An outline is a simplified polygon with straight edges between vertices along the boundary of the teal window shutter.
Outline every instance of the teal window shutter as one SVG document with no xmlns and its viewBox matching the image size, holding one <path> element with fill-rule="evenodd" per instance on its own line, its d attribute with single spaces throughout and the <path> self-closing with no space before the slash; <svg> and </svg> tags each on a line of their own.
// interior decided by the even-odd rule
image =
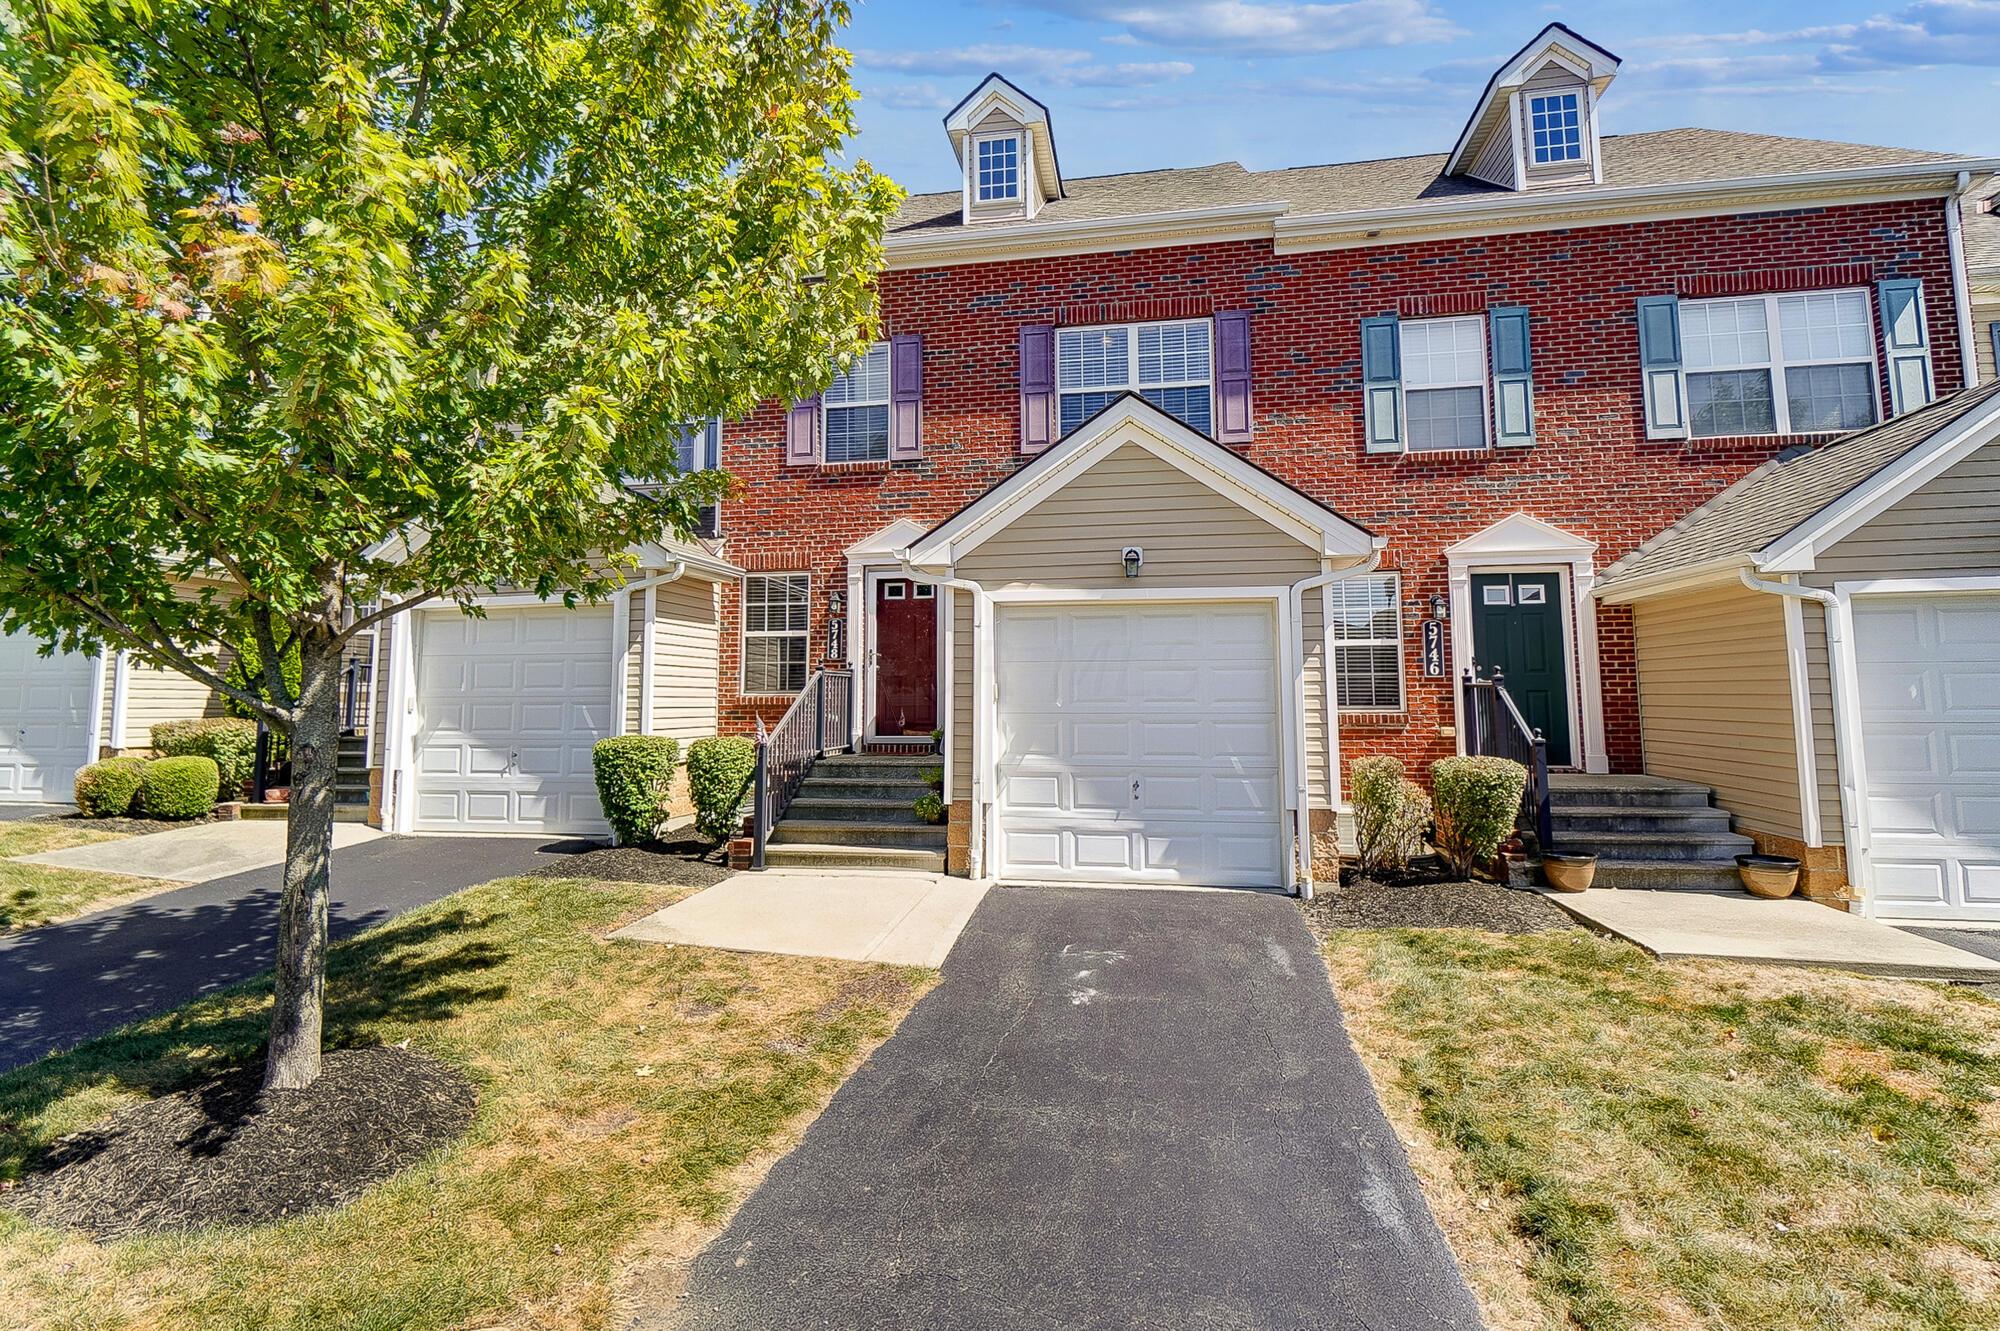
<svg viewBox="0 0 2000 1331">
<path fill-rule="evenodd" d="M 1636 305 L 1647 439 L 1683 439 L 1689 435 L 1678 311 L 1678 298 L 1674 296 L 1640 297 Z"/>
<path fill-rule="evenodd" d="M 1890 279 L 1878 283 L 1878 297 L 1891 396 L 1891 415 L 1900 415 L 1928 404 L 1934 396 L 1931 357 L 1921 281 L 1913 279 Z"/>
<path fill-rule="evenodd" d="M 1529 311 L 1523 306 L 1495 306 L 1489 310 L 1490 348 L 1492 369 L 1494 412 L 1497 444 L 1504 447 L 1526 447 L 1534 443 Z"/>
<path fill-rule="evenodd" d="M 1363 319 L 1361 326 L 1362 358 L 1366 451 L 1380 453 L 1395 453 L 1404 451 L 1403 399 L 1400 366 L 1400 325 L 1394 315 Z"/>
</svg>

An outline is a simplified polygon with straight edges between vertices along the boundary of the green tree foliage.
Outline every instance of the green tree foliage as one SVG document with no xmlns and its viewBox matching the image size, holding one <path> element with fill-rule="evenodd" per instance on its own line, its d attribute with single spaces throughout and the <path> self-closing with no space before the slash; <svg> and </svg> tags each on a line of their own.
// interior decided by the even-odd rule
<svg viewBox="0 0 2000 1331">
<path fill-rule="evenodd" d="M 341 646 L 413 604 L 449 597 L 471 612 L 479 588 L 503 582 L 568 602 L 605 597 L 631 568 L 637 543 L 687 528 L 727 482 L 675 471 L 679 424 L 813 393 L 875 333 L 874 278 L 895 186 L 839 152 L 853 125 L 847 55 L 835 43 L 848 6 L 795 0 L 239 0 L 23 0 L 0 23 L 0 528 L 0 630 L 28 630 L 65 647 L 110 645 L 207 682 L 292 739 L 293 805 L 267 1085 L 301 1086 L 317 1075 Z M 230 680 L 224 643 L 254 643 L 264 688 Z M 664 481 L 655 494 L 630 492 L 625 476 Z M 295 647 L 302 663 L 294 684 L 279 665 Z"/>
</svg>

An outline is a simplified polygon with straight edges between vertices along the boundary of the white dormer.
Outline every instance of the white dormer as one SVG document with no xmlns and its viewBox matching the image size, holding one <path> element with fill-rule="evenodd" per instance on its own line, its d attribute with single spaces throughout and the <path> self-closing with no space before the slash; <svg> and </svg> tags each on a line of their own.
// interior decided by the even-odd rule
<svg viewBox="0 0 2000 1331">
<path fill-rule="evenodd" d="M 965 223 L 1032 219 L 1047 202 L 1062 197 L 1062 184 L 1048 110 L 1044 105 L 994 72 L 945 117 L 945 125 L 962 169 Z"/>
<path fill-rule="evenodd" d="M 1461 175 L 1514 190 L 1602 183 L 1597 108 L 1601 96 L 1619 68 L 1619 58 L 1559 23 L 1549 25 L 1493 75 L 1451 153 L 1444 174 Z"/>
</svg>

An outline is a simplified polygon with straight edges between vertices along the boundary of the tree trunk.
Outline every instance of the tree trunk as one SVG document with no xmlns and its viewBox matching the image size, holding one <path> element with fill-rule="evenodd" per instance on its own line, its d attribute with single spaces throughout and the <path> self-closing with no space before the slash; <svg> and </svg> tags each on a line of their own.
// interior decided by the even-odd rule
<svg viewBox="0 0 2000 1331">
<path fill-rule="evenodd" d="M 339 648 L 310 634 L 301 646 L 302 679 L 291 743 L 292 780 L 287 832 L 287 853 L 278 931 L 275 986 L 264 1086 L 266 1090 L 301 1088 L 311 1084 L 321 1072 L 322 1029 L 335 790 L 340 716 L 341 658 Z"/>
</svg>

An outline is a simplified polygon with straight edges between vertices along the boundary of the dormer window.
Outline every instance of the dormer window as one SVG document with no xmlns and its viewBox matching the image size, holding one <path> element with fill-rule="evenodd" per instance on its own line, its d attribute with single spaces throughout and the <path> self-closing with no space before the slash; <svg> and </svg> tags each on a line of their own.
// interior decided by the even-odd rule
<svg viewBox="0 0 2000 1331">
<path fill-rule="evenodd" d="M 976 197 L 979 202 L 1012 201 L 1020 197 L 1020 139 L 1015 134 L 978 140 L 976 147 Z"/>
<path fill-rule="evenodd" d="M 1580 94 L 1575 91 L 1531 96 L 1529 105 L 1532 162 L 1538 166 L 1582 161 L 1584 155 L 1580 109 Z"/>
<path fill-rule="evenodd" d="M 1603 183 L 1603 164 L 1599 149 L 1598 108 L 1620 65 L 1617 57 L 1561 24 L 1551 24 L 1506 62 L 1488 82 L 1446 162 L 1443 175 L 1469 178 L 1508 190 L 1569 189 Z"/>
</svg>

